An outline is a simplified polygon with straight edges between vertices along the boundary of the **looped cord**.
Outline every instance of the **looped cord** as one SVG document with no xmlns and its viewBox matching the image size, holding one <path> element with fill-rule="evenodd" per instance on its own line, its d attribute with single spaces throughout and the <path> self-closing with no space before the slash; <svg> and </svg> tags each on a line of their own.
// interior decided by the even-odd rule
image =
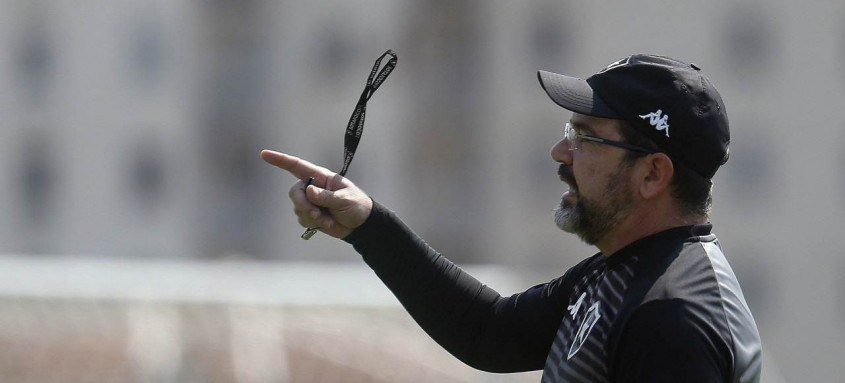
<svg viewBox="0 0 845 383">
<path fill-rule="evenodd" d="M 394 69 L 398 61 L 398 57 L 394 51 L 388 50 L 376 60 L 367 81 L 365 88 L 360 97 L 351 116 L 346 129 L 344 141 L 344 161 L 343 166 L 339 174 L 345 176 L 360 141 L 362 135 L 366 111 L 366 103 Z M 317 227 L 308 228 L 301 236 L 302 239 L 309 240 L 317 231 Z M 391 57 L 380 71 L 379 70 L 382 61 L 387 56 Z M 305 184 L 306 189 L 314 180 L 314 177 L 309 177 Z"/>
<path fill-rule="evenodd" d="M 344 161 L 343 166 L 339 174 L 343 177 L 347 171 L 356 151 L 362 135 L 366 112 L 366 103 L 394 69 L 398 61 L 398 57 L 393 50 L 388 50 L 376 60 L 369 76 L 365 87 L 357 103 L 348 123 L 345 134 L 344 143 Z M 383 59 L 388 56 L 391 58 L 385 63 L 383 68 L 379 71 Z"/>
</svg>

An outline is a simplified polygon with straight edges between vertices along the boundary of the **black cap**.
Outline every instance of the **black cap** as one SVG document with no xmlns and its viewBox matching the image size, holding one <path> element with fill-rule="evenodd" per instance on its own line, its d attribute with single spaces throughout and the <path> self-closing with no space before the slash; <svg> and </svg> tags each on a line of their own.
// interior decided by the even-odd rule
<svg viewBox="0 0 845 383">
<path fill-rule="evenodd" d="M 654 141 L 661 150 L 709 180 L 728 159 L 730 137 L 728 120 L 723 101 L 713 85 L 697 66 L 666 57 L 637 54 L 615 62 L 585 80 L 544 71 L 538 71 L 539 80 L 544 89 L 554 102 L 570 111 L 591 116 L 625 120 Z"/>
</svg>

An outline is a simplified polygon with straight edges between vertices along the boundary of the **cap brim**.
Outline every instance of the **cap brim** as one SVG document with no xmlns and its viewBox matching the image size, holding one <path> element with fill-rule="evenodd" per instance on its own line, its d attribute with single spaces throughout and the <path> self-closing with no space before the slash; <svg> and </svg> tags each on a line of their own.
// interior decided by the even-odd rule
<svg viewBox="0 0 845 383">
<path fill-rule="evenodd" d="M 555 103 L 568 110 L 578 113 L 596 117 L 620 119 L 621 117 L 616 113 L 595 93 L 586 80 L 545 71 L 540 70 L 538 73 L 538 78 L 543 88 L 549 96 Z"/>
</svg>

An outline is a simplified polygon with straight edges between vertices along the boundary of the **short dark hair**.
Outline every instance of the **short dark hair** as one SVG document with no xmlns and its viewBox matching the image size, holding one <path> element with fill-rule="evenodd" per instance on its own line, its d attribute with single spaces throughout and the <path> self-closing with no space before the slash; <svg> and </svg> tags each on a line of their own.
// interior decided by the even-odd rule
<svg viewBox="0 0 845 383">
<path fill-rule="evenodd" d="M 673 178 L 671 184 L 672 192 L 684 214 L 701 217 L 709 218 L 712 208 L 712 181 L 702 176 L 670 156 L 674 170 Z M 628 121 L 620 120 L 619 129 L 624 142 L 634 145 L 661 151 L 653 141 L 635 129 Z M 645 155 L 642 153 L 627 151 L 624 161 L 629 163 Z"/>
</svg>

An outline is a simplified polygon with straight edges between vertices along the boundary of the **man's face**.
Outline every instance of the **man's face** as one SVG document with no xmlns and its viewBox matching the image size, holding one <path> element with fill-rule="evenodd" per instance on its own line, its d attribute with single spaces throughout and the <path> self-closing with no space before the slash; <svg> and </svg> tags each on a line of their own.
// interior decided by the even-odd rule
<svg viewBox="0 0 845 383">
<path fill-rule="evenodd" d="M 629 213 L 633 204 L 633 193 L 630 186 L 630 170 L 633 164 L 624 160 L 625 150 L 581 139 L 578 150 L 570 150 L 572 144 L 564 138 L 551 149 L 551 157 L 561 164 L 558 172 L 561 180 L 569 185 L 569 190 L 563 194 L 560 204 L 555 210 L 555 223 L 563 230 L 577 235 L 588 244 L 595 244 L 617 226 Z M 575 113 L 570 121 L 578 133 L 614 140 L 621 140 L 616 120 L 591 117 Z"/>
</svg>

